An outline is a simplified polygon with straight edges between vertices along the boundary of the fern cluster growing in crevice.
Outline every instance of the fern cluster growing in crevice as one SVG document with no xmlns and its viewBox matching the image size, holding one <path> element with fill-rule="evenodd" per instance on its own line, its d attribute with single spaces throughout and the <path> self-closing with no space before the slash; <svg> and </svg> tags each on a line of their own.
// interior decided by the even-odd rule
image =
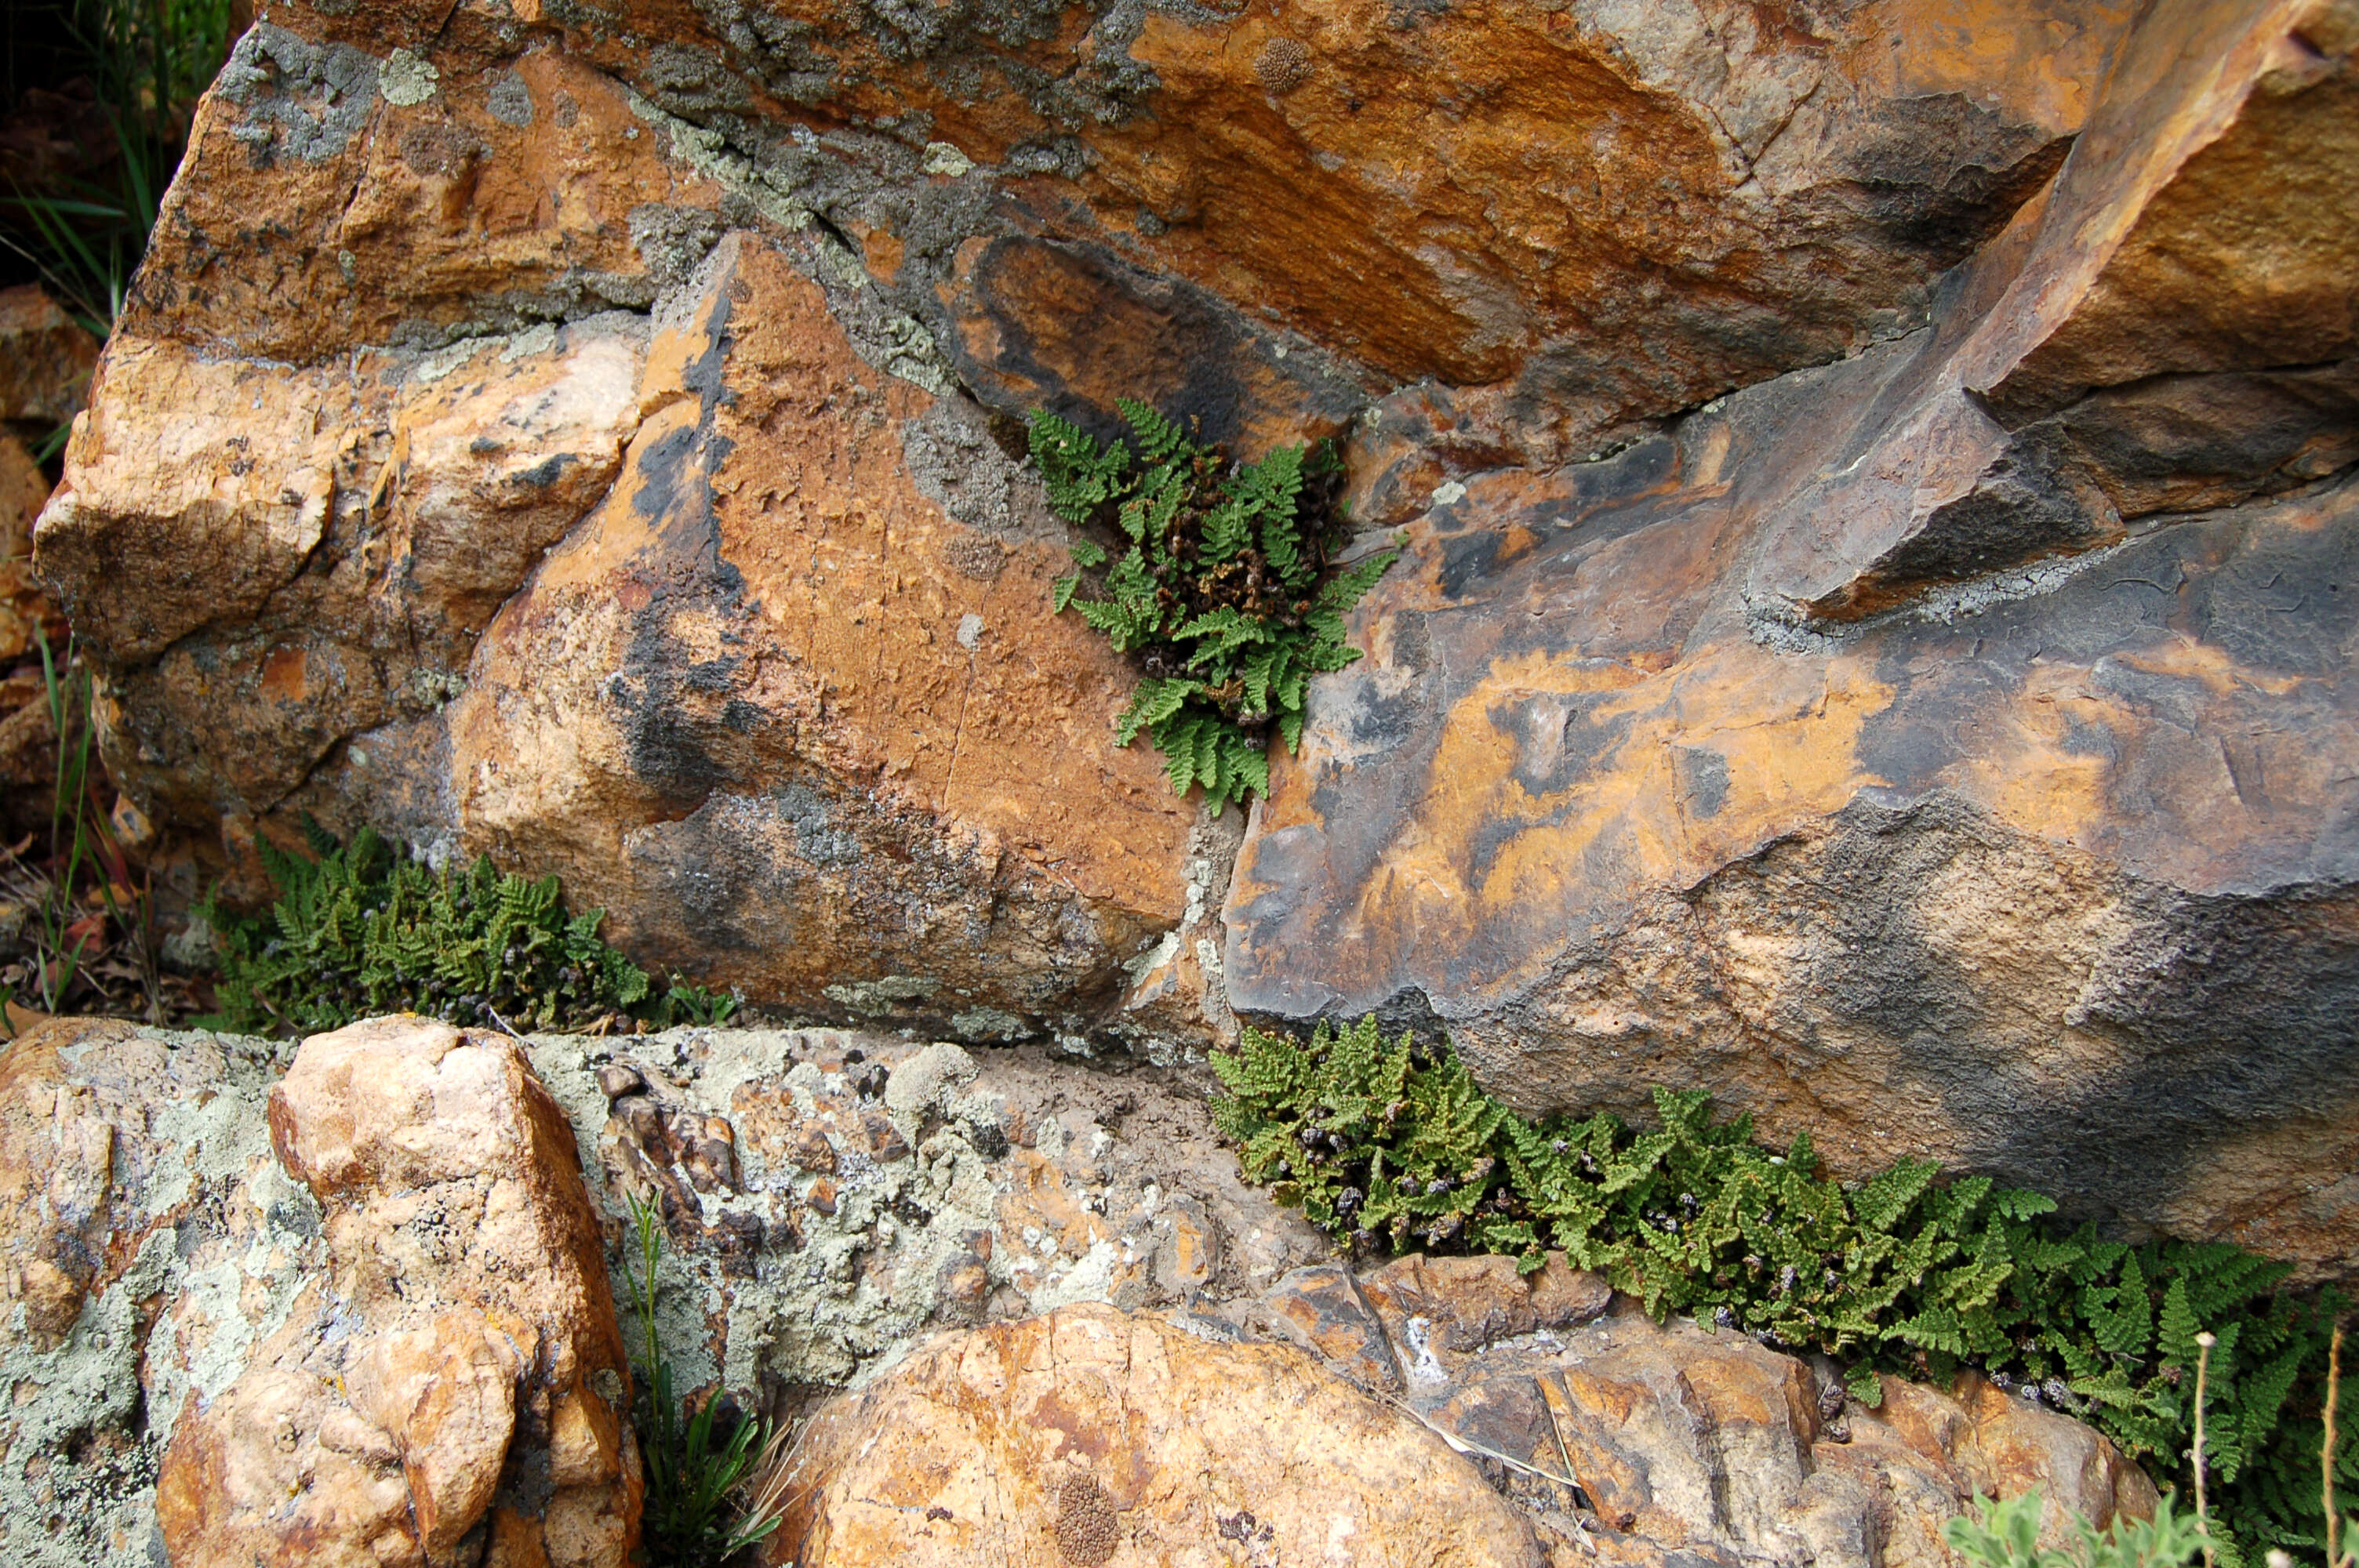
<svg viewBox="0 0 2359 1568">
<path fill-rule="evenodd" d="M 1344 616 L 1398 555 L 1382 550 L 1336 570 L 1331 557 L 1349 534 L 1341 504 L 1342 466 L 1330 445 L 1280 448 L 1253 465 L 1234 464 L 1142 403 L 1118 404 L 1137 444 L 1103 447 L 1074 425 L 1042 412 L 1030 422 L 1030 449 L 1053 509 L 1084 533 L 1071 546 L 1076 570 L 1056 583 L 1055 611 L 1075 609 L 1121 653 L 1138 654 L 1146 671 L 1117 726 L 1117 742 L 1128 746 L 1143 731 L 1163 754 L 1176 792 L 1201 784 L 1214 812 L 1268 787 L 1266 747 L 1273 733 L 1291 751 L 1299 743 L 1309 677 L 1344 667 L 1360 655 L 1345 643 Z M 1104 567 L 1103 598 L 1081 597 L 1083 572 Z"/>
<path fill-rule="evenodd" d="M 2135 1247 L 2055 1223 L 2053 1200 L 1978 1177 L 1942 1183 L 1936 1164 L 1906 1160 L 1865 1181 L 1842 1183 L 1821 1173 L 1806 1135 L 1779 1154 L 1755 1144 L 1749 1118 L 1714 1124 L 1704 1093 L 1656 1090 L 1657 1129 L 1637 1130 L 1612 1116 L 1529 1121 L 1485 1094 L 1449 1047 L 1383 1042 L 1373 1019 L 1303 1041 L 1247 1028 L 1236 1054 L 1216 1057 L 1215 1125 L 1239 1146 L 1245 1173 L 1347 1246 L 1506 1253 L 1536 1269 L 1549 1248 L 1604 1276 L 1656 1315 L 1680 1313 L 1790 1350 L 1820 1350 L 1850 1360 L 1854 1397 L 1876 1403 L 1878 1368 L 1946 1379 L 1963 1365 L 1981 1368 L 1996 1383 L 2091 1421 L 2167 1484 L 2185 1478 L 2192 1439 L 2198 1334 L 2212 1333 L 2204 1454 L 2227 1563 L 2256 1565 L 2264 1548 L 2319 1549 L 2326 1539 L 2319 1481 L 2322 1427 L 2317 1398 L 2339 1296 L 2282 1290 L 2290 1270 L 2230 1245 L 2158 1241 Z M 2341 1442 L 2335 1458 L 2345 1485 L 2359 1480 L 2359 1444 Z"/>
<path fill-rule="evenodd" d="M 311 859 L 260 843 L 257 849 L 281 896 L 260 917 L 233 917 L 210 902 L 200 913 L 220 937 L 217 1014 L 202 1022 L 226 1030 L 300 1034 L 342 1027 L 364 1017 L 408 1011 L 461 1024 L 549 1029 L 588 1026 L 603 1021 L 719 1022 L 734 1009 L 734 1000 L 679 983 L 658 989 L 647 974 L 599 937 L 603 911 L 570 914 L 555 876 L 536 881 L 500 871 L 486 856 L 469 867 L 436 871 L 364 827 L 347 846 L 313 824 L 306 824 Z"/>
</svg>

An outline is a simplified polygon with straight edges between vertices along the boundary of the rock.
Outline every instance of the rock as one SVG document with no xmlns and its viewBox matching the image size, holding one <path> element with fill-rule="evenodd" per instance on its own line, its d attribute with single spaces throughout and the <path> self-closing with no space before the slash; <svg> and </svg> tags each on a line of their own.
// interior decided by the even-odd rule
<svg viewBox="0 0 2359 1568">
<path fill-rule="evenodd" d="M 275 1562 L 620 1563 L 638 1503 L 636 1460 L 600 1232 L 624 1238 L 625 1196 L 661 1174 L 689 1197 L 669 1207 L 658 1321 L 682 1389 L 824 1389 L 846 1381 L 797 1451 L 802 1505 L 770 1552 L 841 1564 L 869 1552 L 1058 1551 L 1056 1561 L 1190 1560 L 1190 1541 L 1288 1562 L 1344 1515 L 1358 1560 L 1660 1563 L 1676 1552 L 1723 1567 L 1809 1552 L 1832 1568 L 1954 1568 L 1938 1532 L 1975 1494 L 2046 1496 L 2046 1535 L 2154 1508 L 2153 1487 L 2094 1431 L 1966 1375 L 1944 1391 L 1886 1378 L 1877 1410 L 1845 1404 L 1834 1369 L 1683 1322 L 1658 1325 L 1557 1256 L 1529 1277 L 1492 1258 L 1407 1257 L 1355 1275 L 1212 1150 L 1196 1094 L 1142 1074 L 1106 1076 L 1025 1047 L 981 1055 L 832 1032 L 679 1031 L 619 1044 L 554 1035 L 524 1044 L 410 1020 L 384 1020 L 307 1042 L 275 1093 L 267 1045 L 78 1020 L 42 1024 L 0 1055 L 0 1548 L 30 1568 Z M 921 1084 L 936 1065 L 935 1124 L 903 1159 L 879 1164 L 848 1130 L 872 1116 L 845 1069 Z M 694 1185 L 697 1139 L 736 1150 L 736 1184 Z M 842 1140 L 833 1177 L 807 1175 L 785 1158 L 812 1134 Z M 1037 1547 L 976 1541 L 984 1510 Z M 620 1065 L 642 1087 L 609 1104 L 600 1070 Z"/>
<path fill-rule="evenodd" d="M 565 1102 L 618 1217 L 629 1195 L 660 1204 L 681 1291 L 659 1309 L 675 1312 L 682 1387 L 834 1386 L 852 1379 L 930 1326 L 1006 1321 L 1093 1301 L 1133 1310 L 1244 1301 L 1328 1251 L 1306 1222 L 1244 1182 L 1214 1136 L 1200 1087 L 1144 1074 L 1110 1076 L 1028 1045 L 971 1053 L 958 1045 L 817 1030 L 678 1031 L 620 1046 L 556 1036 L 533 1044 L 538 1073 Z M 723 1139 L 734 1154 L 731 1182 L 700 1184 L 693 1137 Z M 609 1106 L 598 1075 L 625 1066 L 647 1087 Z"/>
<path fill-rule="evenodd" d="M 431 1564 L 477 1560 L 493 1541 L 501 1562 L 621 1567 L 636 1544 L 640 1479 L 626 1410 L 627 1368 L 616 1325 L 598 1222 L 582 1182 L 573 1131 L 514 1043 L 410 1018 L 374 1022 L 308 1040 L 269 1099 L 268 1130 L 281 1162 L 319 1202 L 332 1271 L 310 1281 L 229 1387 L 180 1417 L 165 1454 L 156 1497 L 159 1528 L 175 1568 L 338 1561 Z"/>
<path fill-rule="evenodd" d="M 1255 1300 L 1230 1303 L 1222 1313 L 1250 1334 L 1290 1340 L 1323 1358 L 1332 1373 L 1419 1414 L 1525 1512 L 1559 1563 L 1598 1557 L 1654 1563 L 1682 1552 L 1716 1563 L 1812 1560 L 1834 1568 L 1955 1568 L 1940 1530 L 1978 1496 L 2043 1495 L 2042 1541 L 2055 1547 L 2077 1538 L 2078 1521 L 2150 1517 L 2158 1501 L 2150 1480 L 2092 1427 L 2008 1396 L 1969 1372 L 1950 1393 L 1886 1377 L 1876 1411 L 1847 1403 L 1834 1370 L 1774 1352 L 1744 1336 L 1679 1321 L 1661 1325 L 1557 1254 L 1527 1281 L 1504 1258 L 1407 1256 L 1356 1278 L 1337 1263 L 1293 1271 Z"/>
<path fill-rule="evenodd" d="M 325 1258 L 317 1207 L 273 1160 L 263 1108 L 273 1065 L 267 1045 L 201 1034 L 168 1035 L 116 1022 L 57 1020 L 21 1033 L 0 1056 L 0 1556 L 25 1568 L 144 1568 L 164 1560 L 154 1500 L 160 1457 L 179 1420 L 237 1377 L 253 1345 L 276 1330 Z"/>
<path fill-rule="evenodd" d="M 1355 622 L 1369 658 L 1315 687 L 1303 749 L 1257 806 L 1226 907 L 1225 993 L 1237 1009 L 1297 1018 L 1379 1011 L 1447 1027 L 1480 1079 L 1526 1110 L 1647 1113 L 1652 1087 L 1704 1087 L 1777 1144 L 1804 1130 L 1837 1173 L 1860 1173 L 1908 1154 L 2056 1195 L 2070 1214 L 2238 1243 L 2335 1277 L 2359 1258 L 2359 1039 L 2349 916 L 2359 890 L 2359 843 L 2343 827 L 2353 611 L 2342 589 L 2359 542 L 2359 407 L 2341 399 L 2350 361 L 2348 203 L 2308 204 L 2311 179 L 2352 161 L 2353 36 L 2324 9 L 2190 6 L 2145 24 L 2052 190 L 1950 281 L 1930 330 L 1738 392 L 1601 462 L 1463 473 L 1396 443 L 1395 503 L 1425 480 L 1409 548 Z M 2224 214 L 2274 202 L 2284 220 L 2235 224 L 2236 283 L 2190 305 L 2167 260 L 2229 241 Z M 1386 429 L 1443 426 L 1450 408 L 1430 398 Z"/>
<path fill-rule="evenodd" d="M 1247 454 L 1313 434 L 1402 439 L 1393 489 L 1432 464 L 1558 460 L 1627 441 L 1708 396 L 1894 339 L 1928 319 L 1940 275 L 2016 219 L 2087 128 L 2135 7 L 1979 0 L 1969 21 L 1899 28 L 1788 5 L 1395 8 L 1340 0 L 1279 19 L 1082 7 L 1069 15 L 782 25 L 666 0 L 617 27 L 593 6 L 288 8 L 247 29 L 205 103 L 40 537 L 39 560 L 106 673 L 107 761 L 159 828 L 218 834 L 234 898 L 261 898 L 251 835 L 291 835 L 305 813 L 564 877 L 635 956 L 808 1014 L 980 1043 L 1071 1037 L 1172 1060 L 1231 1029 L 1213 931 L 1229 853 L 1165 787 L 1153 753 L 1108 742 L 1136 673 L 1046 601 L 1066 540 L 1019 466 L 1012 417 L 1046 405 L 1106 429 L 1117 398 L 1145 396 Z"/>
<path fill-rule="evenodd" d="M 0 290 L 0 423 L 25 426 L 40 437 L 71 418 L 82 406 L 100 351 L 99 341 L 76 322 L 36 283 Z"/>
<path fill-rule="evenodd" d="M 361 822 L 563 878 L 577 905 L 609 910 L 608 934 L 639 958 L 814 1011 L 997 1040 L 1094 1028 L 1132 959 L 1182 917 L 1190 808 L 1171 795 L 1151 754 L 1103 744 L 1128 678 L 1087 630 L 1040 612 L 1063 555 L 1037 493 L 939 376 L 886 359 L 811 233 L 711 230 L 660 281 L 664 309 L 470 333 L 429 353 L 377 335 L 350 353 L 284 372 L 266 328 L 189 340 L 157 313 L 120 334 L 38 536 L 39 562 L 105 666 L 110 765 L 154 817 L 222 833 L 234 866 L 256 825 Z M 545 88 L 598 134 L 653 145 L 611 84 L 598 77 Z M 633 178 L 683 213 L 718 196 L 690 162 L 634 147 Z M 260 61 L 296 48 L 266 24 L 242 47 Z M 226 136 L 237 99 L 217 95 L 201 135 Z M 159 300 L 176 275 L 166 251 L 148 279 Z M 168 407 L 174 434 L 161 444 L 138 433 Z M 525 160 L 520 175 L 560 181 L 561 168 Z M 181 211 L 216 197 L 183 181 Z M 563 224 L 531 243 L 566 248 Z"/>
<path fill-rule="evenodd" d="M 918 1564 L 1030 1559 L 1072 1564 L 1317 1562 L 1539 1565 L 1544 1560 L 1527 1528 L 1472 1467 L 1416 1421 L 1359 1394 L 1299 1350 L 1200 1336 L 1179 1320 L 1078 1305 L 1037 1319 L 953 1334 L 927 1343 L 863 1390 L 831 1402 L 813 1419 L 789 1465 L 788 1519 L 765 1551 L 768 1563 Z"/>
</svg>

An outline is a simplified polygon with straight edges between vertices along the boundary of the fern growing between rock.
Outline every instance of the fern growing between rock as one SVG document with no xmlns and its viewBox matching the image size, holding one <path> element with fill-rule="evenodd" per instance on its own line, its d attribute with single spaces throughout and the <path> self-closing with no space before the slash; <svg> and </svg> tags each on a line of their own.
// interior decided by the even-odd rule
<svg viewBox="0 0 2359 1568">
<path fill-rule="evenodd" d="M 1273 732 L 1291 752 L 1299 744 L 1310 677 L 1343 668 L 1361 655 L 1345 642 L 1344 618 L 1399 553 L 1388 548 L 1333 570 L 1331 557 L 1348 533 L 1340 504 L 1341 465 L 1329 444 L 1278 449 L 1255 465 L 1233 465 L 1143 403 L 1118 403 L 1137 444 L 1136 455 L 1120 440 L 1109 448 L 1056 416 L 1037 413 L 1030 425 L 1030 449 L 1053 508 L 1075 527 L 1098 530 L 1119 555 L 1085 535 L 1072 543 L 1075 571 L 1056 582 L 1054 611 L 1075 610 L 1121 653 L 1139 654 L 1146 671 L 1117 726 L 1117 743 L 1128 746 L 1143 731 L 1163 754 L 1176 792 L 1201 784 L 1214 812 L 1267 788 L 1266 746 Z M 1080 598 L 1082 572 L 1104 567 L 1104 598 Z"/>
<path fill-rule="evenodd" d="M 2053 1223 L 2053 1200 L 1978 1177 L 1942 1183 L 1933 1163 L 1906 1161 L 1864 1181 L 1841 1183 L 1821 1173 L 1807 1135 L 1778 1154 L 1756 1145 L 1748 1117 L 1715 1125 L 1703 1092 L 1655 1091 L 1658 1127 L 1641 1132 L 1610 1115 L 1531 1122 L 1488 1097 L 1448 1047 L 1383 1042 L 1373 1018 L 1340 1031 L 1322 1023 L 1307 1042 L 1247 1028 L 1236 1054 L 1216 1055 L 1215 1125 L 1239 1146 L 1245 1172 L 1339 1240 L 1357 1247 L 1502 1252 L 1536 1270 L 1549 1248 L 1604 1276 L 1658 1316 L 1681 1313 L 1791 1350 L 1821 1350 L 1852 1360 L 1851 1391 L 1865 1404 L 1879 1402 L 1878 1368 L 1947 1379 L 1962 1366 L 1978 1367 L 2000 1385 L 2084 1416 L 2167 1481 L 2189 1466 L 2199 1333 L 2212 1333 L 2205 1449 L 2223 1563 L 2257 1568 L 2259 1548 L 2319 1549 L 2326 1537 L 2318 1478 L 2323 1430 L 2317 1398 L 2339 1296 L 2282 1292 L 2289 1269 L 2229 1245 L 2157 1241 L 2135 1247 Z M 2334 1461 L 2345 1483 L 2359 1479 L 2359 1444 L 2340 1440 Z"/>
<path fill-rule="evenodd" d="M 200 912 L 220 935 L 223 953 L 213 1027 L 250 1032 L 317 1033 L 385 1012 L 412 1011 L 466 1025 L 507 1023 L 520 1029 L 576 1026 L 634 1009 L 666 1022 L 685 993 L 690 1012 L 726 1014 L 716 999 L 686 986 L 655 996 L 647 975 L 597 936 L 603 912 L 569 914 L 555 877 L 533 881 L 500 871 L 486 856 L 469 868 L 437 872 L 364 827 L 347 846 L 314 825 L 306 825 L 312 860 L 260 844 L 257 848 L 281 897 L 261 918 L 234 918 L 209 903 Z"/>
</svg>

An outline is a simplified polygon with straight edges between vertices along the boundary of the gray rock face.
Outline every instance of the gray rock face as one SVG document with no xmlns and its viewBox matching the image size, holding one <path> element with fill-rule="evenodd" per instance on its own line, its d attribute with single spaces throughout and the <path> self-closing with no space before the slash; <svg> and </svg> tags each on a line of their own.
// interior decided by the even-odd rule
<svg viewBox="0 0 2359 1568">
<path fill-rule="evenodd" d="M 2143 33 L 2084 149 L 2136 165 L 2068 163 L 2046 207 L 1956 276 L 1936 324 L 1912 339 L 1741 392 L 1603 462 L 1471 474 L 1440 487 L 1360 620 L 1372 657 L 1320 687 L 1302 754 L 1257 808 L 1228 905 L 1227 986 L 1237 1008 L 1294 1017 L 1391 1009 L 1446 1023 L 1484 1081 L 1529 1109 L 1644 1108 L 1650 1084 L 1708 1087 L 1777 1140 L 1805 1130 L 1845 1169 L 1924 1156 L 2052 1192 L 2077 1213 L 2235 1241 L 2339 1275 L 2359 1260 L 2358 831 L 2352 792 L 2359 537 L 2346 312 L 2334 301 L 2252 330 L 2268 289 L 2306 297 L 2307 211 L 2294 210 L 2201 309 L 2172 305 L 2174 236 L 2231 166 L 2250 199 L 2299 186 L 2320 146 L 2343 146 L 2353 41 L 2298 70 L 2299 33 L 2238 30 L 2189 9 Z M 2209 50 L 2219 70 L 2163 78 L 2155 63 Z"/>
</svg>

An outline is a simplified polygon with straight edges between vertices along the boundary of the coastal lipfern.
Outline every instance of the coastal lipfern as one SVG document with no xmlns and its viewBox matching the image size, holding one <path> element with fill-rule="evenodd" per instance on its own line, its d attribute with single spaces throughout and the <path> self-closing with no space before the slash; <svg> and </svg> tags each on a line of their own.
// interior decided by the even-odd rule
<svg viewBox="0 0 2359 1568">
<path fill-rule="evenodd" d="M 2291 1270 L 2228 1244 L 2158 1240 L 2133 1245 L 2056 1223 L 2052 1199 L 1979 1177 L 1945 1181 L 1931 1162 L 1908 1161 L 1851 1184 L 1823 1173 L 1806 1133 L 1777 1152 L 1757 1144 L 1749 1118 L 1715 1123 L 1702 1091 L 1655 1090 L 1653 1129 L 1635 1129 L 1613 1115 L 1529 1120 L 1484 1094 L 1446 1043 L 1385 1042 L 1370 1018 L 1341 1030 L 1322 1022 L 1307 1040 L 1246 1028 L 1235 1053 L 1216 1054 L 1215 1128 L 1238 1146 L 1245 1174 L 1353 1249 L 1496 1252 L 1535 1271 L 1551 1249 L 1600 1274 L 1657 1315 L 1680 1313 L 1796 1351 L 1821 1350 L 1849 1361 L 1848 1389 L 1865 1405 L 1881 1401 L 1880 1369 L 1943 1380 L 1971 1366 L 1998 1385 L 2089 1420 L 2163 1482 L 2190 1489 L 2198 1336 L 2210 1333 L 2204 1455 L 2224 1568 L 2256 1568 L 2268 1547 L 2315 1556 L 2325 1540 L 2319 1473 L 2325 1349 L 2341 1297 L 2285 1289 Z M 2359 1445 L 2346 1427 L 2334 1456 L 2340 1487 L 2359 1486 Z"/>
<path fill-rule="evenodd" d="M 1126 400 L 1118 405 L 1135 441 L 1105 447 L 1071 423 L 1044 412 L 1032 418 L 1029 446 L 1053 510 L 1080 531 L 1072 544 L 1073 570 L 1054 584 L 1053 611 L 1074 611 L 1120 653 L 1139 655 L 1146 672 L 1116 724 L 1116 743 L 1129 746 L 1143 732 L 1164 756 L 1174 790 L 1201 786 L 1214 812 L 1267 790 L 1270 738 L 1292 750 L 1299 744 L 1309 681 L 1360 657 L 1346 641 L 1345 616 L 1398 555 L 1381 549 L 1337 569 L 1332 555 L 1348 534 L 1340 503 L 1341 465 L 1329 444 L 1277 449 L 1255 464 L 1234 464 L 1148 406 Z M 1083 594 L 1084 573 L 1100 572 L 1093 594 Z"/>
<path fill-rule="evenodd" d="M 216 1026 L 300 1035 L 337 1028 L 368 1016 L 408 1011 L 463 1024 L 506 1022 L 519 1029 L 567 1027 L 633 1011 L 666 1022 L 675 1010 L 715 1011 L 718 1000 L 690 986 L 656 993 L 647 974 L 599 937 L 602 912 L 569 913 L 555 877 L 531 880 L 500 871 L 489 859 L 437 871 L 364 827 L 346 844 L 308 824 L 309 857 L 259 843 L 259 854 L 280 896 L 267 913 L 241 919 L 208 903 L 202 914 L 221 937 Z"/>
</svg>

